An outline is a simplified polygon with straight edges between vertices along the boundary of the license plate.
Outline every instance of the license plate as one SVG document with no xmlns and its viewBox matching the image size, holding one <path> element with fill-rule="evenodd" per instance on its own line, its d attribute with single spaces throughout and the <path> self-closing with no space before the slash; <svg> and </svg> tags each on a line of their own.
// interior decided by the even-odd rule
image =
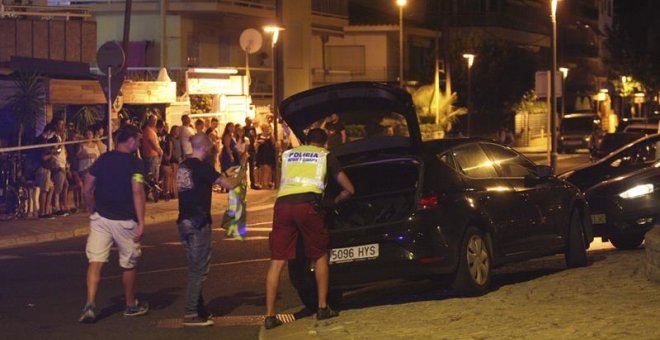
<svg viewBox="0 0 660 340">
<path fill-rule="evenodd" d="M 564 143 L 568 145 L 581 145 L 582 143 L 582 141 L 565 141 Z"/>
<path fill-rule="evenodd" d="M 369 260 L 377 258 L 379 255 L 379 244 L 369 244 L 367 245 L 363 245 L 351 247 L 339 248 L 335 248 L 330 250 L 330 255 L 329 264 L 337 263 L 341 263 L 350 262 L 361 260 Z"/>
<path fill-rule="evenodd" d="M 592 214 L 591 216 L 591 220 L 592 224 L 605 224 L 606 222 L 606 215 L 604 214 Z"/>
</svg>

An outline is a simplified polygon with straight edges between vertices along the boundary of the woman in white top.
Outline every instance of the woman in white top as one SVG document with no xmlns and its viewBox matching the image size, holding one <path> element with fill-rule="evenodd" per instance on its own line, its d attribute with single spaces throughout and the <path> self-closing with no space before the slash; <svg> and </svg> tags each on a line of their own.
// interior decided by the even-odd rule
<svg viewBox="0 0 660 340">
<path fill-rule="evenodd" d="M 249 144 L 249 139 L 245 136 L 245 132 L 243 127 L 239 125 L 241 124 L 236 124 L 235 127 L 234 138 L 236 142 L 235 148 L 239 156 L 239 160 L 247 150 L 247 148 Z"/>
<path fill-rule="evenodd" d="M 95 133 L 95 137 L 97 138 L 97 144 L 101 155 L 107 151 L 107 147 L 103 140 L 100 138 L 104 138 L 104 128 L 103 126 L 99 126 Z"/>
<path fill-rule="evenodd" d="M 86 142 L 81 144 L 80 145 L 77 152 L 77 157 L 79 160 L 79 173 L 84 177 L 89 169 L 101 153 L 97 142 L 94 138 L 94 132 L 90 129 L 85 130 L 85 138 Z"/>
</svg>

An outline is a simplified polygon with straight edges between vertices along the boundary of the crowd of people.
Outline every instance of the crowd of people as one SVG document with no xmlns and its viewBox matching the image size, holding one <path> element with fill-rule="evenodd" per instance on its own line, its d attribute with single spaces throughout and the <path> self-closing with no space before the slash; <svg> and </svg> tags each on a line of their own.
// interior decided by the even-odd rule
<svg viewBox="0 0 660 340">
<path fill-rule="evenodd" d="M 73 129 L 68 128 L 64 120 L 60 118 L 55 120 L 46 126 L 41 135 L 36 138 L 35 144 L 55 144 L 53 146 L 30 150 L 22 173 L 29 184 L 31 201 L 29 214 L 34 217 L 43 218 L 53 218 L 74 213 L 83 207 L 82 186 L 83 181 L 91 166 L 98 157 L 107 151 L 107 147 L 101 139 L 104 134 L 104 127 L 89 127 L 82 134 Z M 80 141 L 80 143 L 63 144 L 68 141 Z"/>
<path fill-rule="evenodd" d="M 129 125 L 139 127 L 142 132 L 141 144 L 135 155 L 143 161 L 147 178 L 160 186 L 162 199 L 177 199 L 176 174 L 180 164 L 192 155 L 191 137 L 198 133 L 204 133 L 210 137 L 212 148 L 208 161 L 216 170 L 223 172 L 237 165 L 243 154 L 247 155 L 249 167 L 249 184 L 252 189 L 274 189 L 277 151 L 273 128 L 272 115 L 266 116 L 260 124 L 254 124 L 252 118 L 246 118 L 245 124 L 230 122 L 221 127 L 218 118 L 192 120 L 188 115 L 182 116 L 181 125 L 169 126 L 156 115 L 148 115 L 143 127 L 137 120 L 123 119 L 119 127 Z M 30 190 L 29 217 L 48 219 L 69 215 L 84 208 L 82 189 L 84 179 L 90 168 L 99 157 L 108 150 L 104 126 L 100 125 L 87 128 L 80 133 L 62 118 L 56 118 L 44 128 L 43 132 L 35 139 L 35 144 L 57 144 L 53 146 L 28 151 L 23 173 Z M 286 124 L 280 123 L 280 153 L 294 146 L 291 141 L 295 138 Z M 213 191 L 226 192 L 221 186 L 215 186 Z"/>
</svg>

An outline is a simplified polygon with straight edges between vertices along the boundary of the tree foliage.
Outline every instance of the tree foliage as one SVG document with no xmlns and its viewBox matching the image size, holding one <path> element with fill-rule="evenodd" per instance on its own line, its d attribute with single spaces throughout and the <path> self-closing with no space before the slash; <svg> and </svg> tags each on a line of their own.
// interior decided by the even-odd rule
<svg viewBox="0 0 660 340">
<path fill-rule="evenodd" d="M 489 39 L 477 33 L 468 33 L 457 31 L 453 31 L 449 41 L 451 49 L 450 62 L 454 85 L 459 92 L 459 96 L 462 103 L 467 106 L 467 66 L 466 61 L 463 57 L 463 53 L 472 53 L 477 55 L 471 70 L 472 92 L 473 107 L 477 113 L 500 116 L 504 119 L 510 119 L 514 106 L 526 92 L 534 87 L 534 74 L 539 68 L 539 62 L 532 52 L 512 45 L 506 42 Z"/>
<path fill-rule="evenodd" d="M 644 87 L 637 90 L 644 90 L 654 93 L 660 89 L 660 44 L 660 25 L 657 18 L 660 14 L 660 6 L 657 0 L 628 0 L 615 2 L 615 21 L 611 29 L 607 33 L 608 37 L 606 45 L 609 52 L 607 63 L 612 69 L 612 80 L 618 80 L 622 76 L 631 76 Z"/>
<path fill-rule="evenodd" d="M 34 126 L 39 115 L 43 115 L 46 103 L 45 94 L 45 90 L 41 82 L 41 78 L 36 72 L 26 73 L 21 72 L 15 75 L 14 79 L 15 93 L 9 98 L 9 103 L 14 122 L 16 123 L 18 130 L 18 138 L 17 143 L 20 147 L 22 143 L 22 139 L 25 129 Z"/>
</svg>

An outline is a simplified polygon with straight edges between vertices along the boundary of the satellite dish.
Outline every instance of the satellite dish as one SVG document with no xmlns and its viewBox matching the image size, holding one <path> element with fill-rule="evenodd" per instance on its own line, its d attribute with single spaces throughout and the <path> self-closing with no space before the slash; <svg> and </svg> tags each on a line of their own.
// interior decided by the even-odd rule
<svg viewBox="0 0 660 340">
<path fill-rule="evenodd" d="M 251 28 L 244 30 L 241 34 L 239 39 L 239 43 L 243 51 L 249 54 L 257 53 L 261 48 L 263 43 L 263 38 L 261 34 L 258 30 Z"/>
</svg>

